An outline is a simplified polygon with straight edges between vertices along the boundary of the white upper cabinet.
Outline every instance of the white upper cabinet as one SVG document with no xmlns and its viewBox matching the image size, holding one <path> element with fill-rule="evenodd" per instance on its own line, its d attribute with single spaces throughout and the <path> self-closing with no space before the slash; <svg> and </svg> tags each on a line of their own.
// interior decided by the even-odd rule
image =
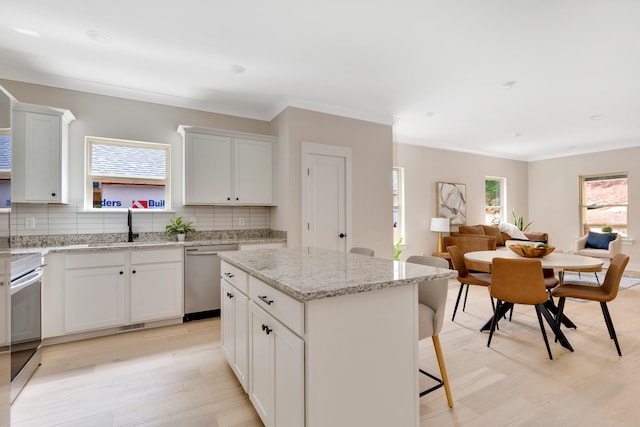
<svg viewBox="0 0 640 427">
<path fill-rule="evenodd" d="M 184 204 L 225 204 L 231 202 L 231 138 L 188 132 L 184 141 Z"/>
<path fill-rule="evenodd" d="M 71 111 L 29 104 L 15 103 L 13 110 L 12 137 L 12 201 L 26 203 L 68 203 L 69 171 L 69 125 L 75 118 Z"/>
<path fill-rule="evenodd" d="M 177 129 L 183 138 L 183 175 L 183 193 L 185 205 L 252 205 L 267 206 L 273 204 L 273 169 L 275 138 L 270 136 L 242 133 L 215 129 L 181 126 Z"/>
<path fill-rule="evenodd" d="M 243 139 L 237 138 L 234 142 L 234 183 L 235 203 L 239 203 L 262 204 L 267 205 L 272 204 L 273 151 L 273 143 L 266 141 Z"/>
</svg>

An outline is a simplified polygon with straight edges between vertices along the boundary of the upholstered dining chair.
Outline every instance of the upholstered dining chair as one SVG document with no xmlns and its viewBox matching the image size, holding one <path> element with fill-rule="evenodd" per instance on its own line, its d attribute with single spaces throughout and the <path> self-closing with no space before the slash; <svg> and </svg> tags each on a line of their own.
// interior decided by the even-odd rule
<svg viewBox="0 0 640 427">
<path fill-rule="evenodd" d="M 487 346 L 489 347 L 499 319 L 500 309 L 503 303 L 534 305 L 542 334 L 550 360 L 553 359 L 547 336 L 542 319 L 542 314 L 549 321 L 553 329 L 557 329 L 552 317 L 544 303 L 550 298 L 545 285 L 541 261 L 537 259 L 517 259 L 493 258 L 492 279 L 489 288 L 490 295 L 498 300 L 491 326 Z"/>
<path fill-rule="evenodd" d="M 359 247 L 354 247 L 348 252 L 355 254 L 357 254 L 369 256 L 374 256 L 374 250 L 369 248 Z"/>
<path fill-rule="evenodd" d="M 619 253 L 612 258 L 601 286 L 591 286 L 575 283 L 564 283 L 555 288 L 552 292 L 554 296 L 559 298 L 558 307 L 558 312 L 556 318 L 556 323 L 560 326 L 566 298 L 573 298 L 582 299 L 599 302 L 610 337 L 614 342 L 619 356 L 621 356 L 621 351 L 614 327 L 608 308 L 607 303 L 616 298 L 623 273 L 629 261 L 629 256 Z"/>
<path fill-rule="evenodd" d="M 448 279 L 440 279 L 421 283 L 418 290 L 419 340 L 431 337 L 433 342 L 435 352 L 439 366 L 441 379 L 419 368 L 419 372 L 438 382 L 437 385 L 421 392 L 420 397 L 437 389 L 444 386 L 445 392 L 449 407 L 453 407 L 453 401 L 439 338 L 439 334 L 442 328 L 444 319 L 444 314 L 448 289 Z M 423 256 L 409 256 L 406 262 L 419 264 L 448 269 L 450 264 L 444 259 L 435 257 Z"/>
<path fill-rule="evenodd" d="M 454 321 L 455 317 L 463 290 L 466 290 L 463 305 L 463 311 L 465 311 L 469 286 L 473 285 L 486 287 L 490 286 L 492 274 L 488 273 L 475 272 L 473 273 L 468 271 L 464 258 L 464 255 L 458 247 L 454 245 L 455 246 L 448 246 L 447 250 L 450 256 L 453 267 L 458 273 L 457 279 L 460 284 L 460 286 L 453 312 L 452 321 Z M 490 297 L 492 308 L 495 309 L 493 298 Z"/>
<path fill-rule="evenodd" d="M 556 276 L 556 274 L 553 270 L 553 268 L 542 268 L 542 277 L 544 277 L 544 287 L 549 291 L 554 288 L 560 284 L 560 282 Z M 511 311 L 509 313 L 509 322 L 513 317 L 513 307 L 511 307 Z M 553 305 L 553 298 L 550 293 L 548 298 L 550 298 Z M 557 312 L 552 312 L 553 315 L 557 314 Z"/>
<path fill-rule="evenodd" d="M 559 285 L 559 281 L 555 274 L 554 270 L 550 268 L 545 268 L 547 269 L 543 269 L 543 276 L 545 284 L 545 288 L 549 291 Z M 511 308 L 509 320 L 512 321 L 513 307 Z M 553 297 L 549 294 L 551 299 Z M 555 312 L 551 314 L 555 314 Z"/>
</svg>

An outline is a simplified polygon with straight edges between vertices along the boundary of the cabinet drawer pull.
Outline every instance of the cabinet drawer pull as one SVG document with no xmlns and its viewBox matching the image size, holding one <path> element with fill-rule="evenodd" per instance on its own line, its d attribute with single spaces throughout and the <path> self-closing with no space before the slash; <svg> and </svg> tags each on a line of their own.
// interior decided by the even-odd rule
<svg viewBox="0 0 640 427">
<path fill-rule="evenodd" d="M 267 326 L 269 325 L 262 324 L 262 329 L 268 336 L 272 331 L 272 329 Z"/>
<path fill-rule="evenodd" d="M 229 272 L 225 272 L 224 275 L 229 278 L 233 278 L 234 276 L 235 275 Z"/>
<path fill-rule="evenodd" d="M 268 305 L 270 305 L 275 301 L 268 299 L 268 297 L 266 295 L 258 295 L 258 298 L 264 302 Z"/>
<path fill-rule="evenodd" d="M 228 292 L 226 293 L 228 294 L 226 294 L 229 299 L 230 297 L 230 299 L 234 297 L 234 295 L 232 293 Z"/>
<path fill-rule="evenodd" d="M 122 275 L 125 273 L 122 271 L 120 271 L 119 274 Z"/>
</svg>

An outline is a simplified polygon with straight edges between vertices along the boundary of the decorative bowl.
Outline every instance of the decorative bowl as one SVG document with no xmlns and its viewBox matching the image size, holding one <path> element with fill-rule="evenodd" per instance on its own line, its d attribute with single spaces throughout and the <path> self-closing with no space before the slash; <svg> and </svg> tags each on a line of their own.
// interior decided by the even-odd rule
<svg viewBox="0 0 640 427">
<path fill-rule="evenodd" d="M 544 247 L 534 247 L 530 245 L 524 244 L 519 244 L 517 245 L 508 245 L 509 249 L 518 255 L 523 257 L 532 258 L 537 258 L 545 256 L 551 253 L 556 249 L 552 246 Z"/>
</svg>

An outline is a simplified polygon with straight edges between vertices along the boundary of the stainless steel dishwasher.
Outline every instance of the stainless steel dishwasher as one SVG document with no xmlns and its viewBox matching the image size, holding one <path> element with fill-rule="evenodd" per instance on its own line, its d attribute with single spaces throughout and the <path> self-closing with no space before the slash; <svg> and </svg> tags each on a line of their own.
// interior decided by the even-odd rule
<svg viewBox="0 0 640 427">
<path fill-rule="evenodd" d="M 184 306 L 185 310 L 184 321 L 195 320 L 210 317 L 219 316 L 221 304 L 220 295 L 220 282 L 221 278 L 219 252 L 237 250 L 239 245 L 231 244 L 196 246 L 185 248 Z"/>
</svg>

